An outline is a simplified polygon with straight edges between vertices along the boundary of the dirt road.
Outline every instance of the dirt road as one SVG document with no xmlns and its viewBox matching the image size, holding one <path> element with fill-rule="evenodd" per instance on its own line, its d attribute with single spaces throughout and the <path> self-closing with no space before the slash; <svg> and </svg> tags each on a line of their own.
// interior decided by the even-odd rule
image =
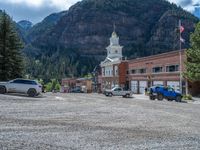
<svg viewBox="0 0 200 150">
<path fill-rule="evenodd" d="M 135 98 L 126 99 L 119 97 L 112 97 L 112 98 L 97 94 L 46 94 L 42 97 L 38 98 L 31 98 L 24 96 L 0 95 L 0 150 L 16 150 L 20 149 L 25 150 L 64 150 L 68 149 L 75 150 L 117 150 L 150 149 L 167 150 L 177 149 L 194 150 L 192 149 L 200 150 L 200 105 L 162 101 L 155 101 L 135 99 Z"/>
</svg>

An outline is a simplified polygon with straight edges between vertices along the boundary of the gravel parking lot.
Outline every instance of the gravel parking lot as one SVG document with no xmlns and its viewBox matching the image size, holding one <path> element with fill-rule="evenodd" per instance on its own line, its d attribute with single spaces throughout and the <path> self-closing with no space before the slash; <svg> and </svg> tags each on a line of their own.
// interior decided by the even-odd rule
<svg viewBox="0 0 200 150">
<path fill-rule="evenodd" d="M 171 149 L 200 150 L 200 105 L 196 104 L 179 103 L 164 101 L 154 101 L 132 98 L 126 99 L 119 97 L 105 97 L 104 95 L 94 94 L 52 94 L 48 93 L 38 98 L 30 98 L 25 96 L 7 95 L 0 95 L 0 150 L 19 150 L 36 150 L 77 150 L 98 150 L 147 149 L 159 149 L 167 150 Z"/>
</svg>

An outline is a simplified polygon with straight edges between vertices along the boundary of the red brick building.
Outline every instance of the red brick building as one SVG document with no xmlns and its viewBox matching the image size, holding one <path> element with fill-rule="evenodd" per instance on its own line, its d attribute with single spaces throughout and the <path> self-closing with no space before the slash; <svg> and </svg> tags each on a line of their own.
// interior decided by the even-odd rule
<svg viewBox="0 0 200 150">
<path fill-rule="evenodd" d="M 116 86 L 125 87 L 131 89 L 134 93 L 138 93 L 142 94 L 145 92 L 145 88 L 155 85 L 161 85 L 173 87 L 176 90 L 182 91 L 184 93 L 189 93 L 193 95 L 200 95 L 200 82 L 191 83 L 182 77 L 180 77 L 185 70 L 184 62 L 186 61 L 186 57 L 184 49 L 180 54 L 180 51 L 173 51 L 161 54 L 130 60 L 123 60 L 122 52 L 122 48 L 119 44 L 119 38 L 114 31 L 110 40 L 110 44 L 107 48 L 107 56 L 105 60 L 101 64 L 101 88 L 102 90 L 106 89 L 110 89 Z M 180 67 L 180 57 L 182 62 Z"/>
<path fill-rule="evenodd" d="M 80 87 L 82 91 L 84 91 L 86 93 L 91 93 L 92 91 L 92 79 L 84 78 L 65 78 L 67 79 L 62 79 L 62 85 L 61 83 L 62 88 L 62 92 L 66 93 L 71 92 L 69 91 L 77 87 Z"/>
<path fill-rule="evenodd" d="M 170 52 L 157 55 L 142 58 L 131 60 L 129 60 L 128 67 L 128 77 L 130 85 L 131 90 L 135 93 L 144 93 L 146 87 L 149 87 L 155 85 L 161 85 L 170 86 L 177 90 L 180 90 L 180 68 L 183 73 L 184 69 L 184 63 L 182 63 L 182 66 L 180 67 L 180 55 L 179 51 L 174 51 Z M 186 60 L 186 57 L 183 50 L 182 55 L 182 61 L 184 62 Z M 186 83 L 184 79 L 183 81 L 183 87 L 187 86 L 186 85 Z"/>
<path fill-rule="evenodd" d="M 110 72 L 109 75 L 106 75 L 105 67 L 102 67 L 103 72 L 101 77 L 101 81 L 102 89 L 110 89 L 114 87 L 119 86 L 124 88 L 126 86 L 127 80 L 127 74 L 126 74 L 128 67 L 128 61 L 121 61 L 121 62 L 113 64 L 111 67 L 111 70 L 114 70 Z"/>
<path fill-rule="evenodd" d="M 200 94 L 200 85 L 198 82 L 194 83 L 189 82 L 185 79 L 182 76 L 182 86 L 180 86 L 180 69 L 182 74 L 185 70 L 184 61 L 185 63 L 186 59 L 185 51 L 182 51 L 181 54 L 182 61 L 182 65 L 180 67 L 180 51 L 173 51 L 171 52 L 165 53 L 157 55 L 142 58 L 131 60 L 129 60 L 128 65 L 128 77 L 130 88 L 134 93 L 144 93 L 146 87 L 149 87 L 154 85 L 158 85 L 170 86 L 174 88 L 176 90 L 180 90 L 180 87 L 182 87 L 182 92 L 185 93 L 189 93 L 195 95 Z"/>
</svg>

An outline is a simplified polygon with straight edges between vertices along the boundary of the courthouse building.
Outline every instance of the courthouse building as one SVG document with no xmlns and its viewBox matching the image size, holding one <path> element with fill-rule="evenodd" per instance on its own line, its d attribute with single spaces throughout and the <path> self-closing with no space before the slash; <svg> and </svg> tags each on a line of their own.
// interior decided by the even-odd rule
<svg viewBox="0 0 200 150">
<path fill-rule="evenodd" d="M 105 60 L 100 64 L 101 68 L 101 86 L 102 90 L 105 89 L 110 89 L 116 86 L 125 87 L 127 81 L 126 78 L 127 77 L 126 72 L 128 68 L 128 63 L 127 61 L 123 59 L 122 52 L 123 47 L 119 45 L 119 38 L 114 30 L 110 39 L 110 45 L 106 48 L 107 50 L 107 56 Z"/>
<path fill-rule="evenodd" d="M 101 83 L 101 90 L 110 89 L 116 86 L 125 87 L 133 91 L 133 93 L 142 94 L 145 92 L 145 89 L 154 85 L 161 85 L 173 87 L 176 90 L 181 91 L 181 86 L 183 93 L 189 93 L 193 95 L 200 95 L 200 82 L 191 83 L 184 78 L 182 78 L 182 83 L 180 80 L 180 74 L 184 72 L 185 70 L 184 62 L 186 61 L 186 55 L 184 49 L 180 54 L 180 51 L 173 51 L 156 55 L 135 59 L 129 60 L 123 59 L 122 52 L 123 47 L 119 45 L 119 38 L 114 31 L 110 39 L 110 44 L 107 48 L 107 56 L 105 60 L 101 64 L 101 77 L 100 75 Z M 180 67 L 180 55 L 181 53 L 182 63 Z M 180 85 L 181 82 L 183 86 Z"/>
</svg>

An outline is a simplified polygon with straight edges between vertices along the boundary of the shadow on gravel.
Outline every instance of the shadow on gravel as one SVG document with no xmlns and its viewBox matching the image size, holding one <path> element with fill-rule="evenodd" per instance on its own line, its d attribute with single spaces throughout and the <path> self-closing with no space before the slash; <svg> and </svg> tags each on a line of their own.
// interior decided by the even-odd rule
<svg viewBox="0 0 200 150">
<path fill-rule="evenodd" d="M 186 101 L 181 100 L 183 101 L 179 102 L 180 103 L 189 103 Z"/>
<path fill-rule="evenodd" d="M 25 94 L 13 93 L 8 93 L 3 95 L 10 96 L 20 97 L 29 98 L 34 98 L 35 99 L 40 98 L 44 98 L 47 97 L 41 94 L 35 97 L 29 97 L 29 96 Z"/>
</svg>

